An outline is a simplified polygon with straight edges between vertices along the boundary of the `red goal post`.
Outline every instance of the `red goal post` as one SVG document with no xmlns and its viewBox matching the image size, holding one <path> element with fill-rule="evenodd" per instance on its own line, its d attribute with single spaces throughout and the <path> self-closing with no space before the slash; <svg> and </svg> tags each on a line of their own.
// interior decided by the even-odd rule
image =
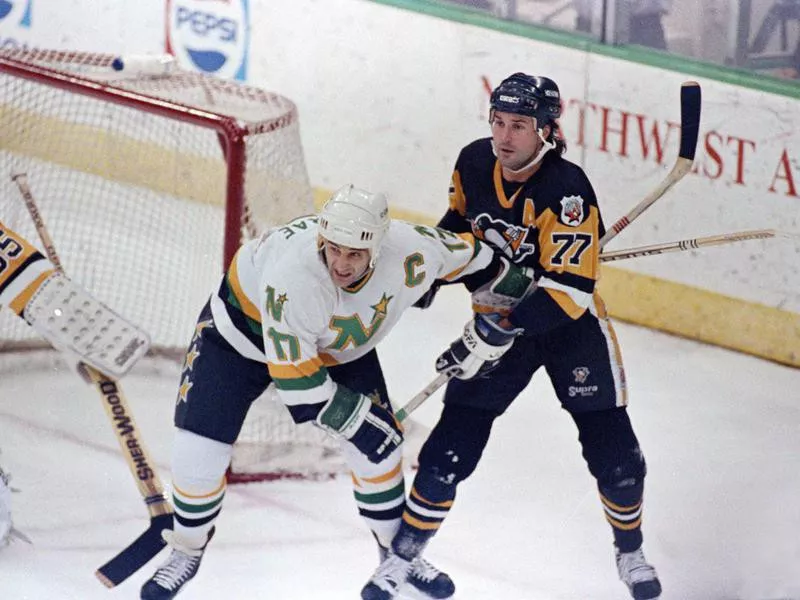
<svg viewBox="0 0 800 600">
<path fill-rule="evenodd" d="M 3 50 L 0 59 L 0 221 L 34 241 L 38 238 L 10 177 L 24 172 L 60 254 L 66 271 L 94 295 L 150 333 L 154 353 L 180 358 L 190 339 L 197 314 L 243 239 L 267 227 L 313 211 L 313 201 L 301 143 L 297 108 L 288 98 L 256 87 L 174 68 L 115 71 L 113 55 L 39 50 Z M 314 475 L 320 462 L 314 452 L 331 455 L 331 444 L 314 429 L 293 426 L 283 405 L 268 399 L 251 412 L 268 412 L 256 423 L 249 417 L 235 454 L 243 454 L 248 465 L 233 470 L 256 469 L 248 478 Z M 4 310 L 0 315 L 0 353 L 46 347 L 29 328 Z M 171 405 L 173 398 L 158 399 Z"/>
</svg>

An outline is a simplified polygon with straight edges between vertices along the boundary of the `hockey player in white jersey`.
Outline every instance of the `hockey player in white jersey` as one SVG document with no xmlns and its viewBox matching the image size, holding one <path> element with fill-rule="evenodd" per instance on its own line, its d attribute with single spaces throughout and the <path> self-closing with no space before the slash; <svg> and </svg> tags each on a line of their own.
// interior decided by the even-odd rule
<svg viewBox="0 0 800 600">
<path fill-rule="evenodd" d="M 273 382 L 281 399 L 297 423 L 312 422 L 338 439 L 352 473 L 358 510 L 377 541 L 381 559 L 400 523 L 406 495 L 402 465 L 402 428 L 394 418 L 375 346 L 386 336 L 403 313 L 437 282 L 460 280 L 475 288 L 508 276 L 509 266 L 470 234 L 455 235 L 436 228 L 390 220 L 385 196 L 346 186 L 334 194 L 317 217 L 300 218 L 242 245 L 217 291 L 202 310 L 187 354 L 176 406 L 172 470 L 175 529 L 163 533 L 171 549 L 168 559 L 142 587 L 143 600 L 172 599 L 195 575 L 219 514 L 226 488 L 225 472 L 249 405 Z M 468 363 L 477 369 L 486 361 L 496 360 L 514 340 L 477 316 L 466 325 Z M 456 589 L 448 576 L 420 558 L 413 566 L 405 583 L 427 598 L 450 598 Z"/>
</svg>

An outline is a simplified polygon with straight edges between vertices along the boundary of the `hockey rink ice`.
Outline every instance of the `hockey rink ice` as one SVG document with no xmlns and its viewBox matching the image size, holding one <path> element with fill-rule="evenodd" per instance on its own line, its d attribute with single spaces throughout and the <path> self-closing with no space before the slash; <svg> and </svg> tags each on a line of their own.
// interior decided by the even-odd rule
<svg viewBox="0 0 800 600">
<path fill-rule="evenodd" d="M 617 322 L 628 380 L 631 416 L 648 462 L 644 527 L 646 555 L 658 571 L 664 587 L 663 600 L 800 600 L 800 370 Z M 463 485 L 452 513 L 425 556 L 454 578 L 458 600 L 626 600 L 629 596 L 615 571 L 611 534 L 580 452 L 573 421 L 559 407 L 544 372 L 539 372 L 527 390 L 496 424 L 487 452 L 475 475 Z M 97 393 L 71 372 L 50 367 L 36 372 L 18 365 L 0 372 L 0 463 L 13 476 L 15 525 L 32 539 L 33 546 L 18 542 L 0 550 L 0 600 L 104 600 L 138 598 L 139 588 L 166 556 L 166 551 L 115 590 L 105 589 L 93 575 L 95 569 L 126 546 L 148 526 L 148 514 L 118 448 Z M 377 564 L 376 545 L 356 513 L 348 477 L 326 482 L 283 482 L 230 486 L 214 538 L 198 574 L 180 596 L 180 600 L 354 600 Z M 459 333 L 470 312 L 461 289 L 445 289 L 429 311 L 411 309 L 379 349 L 395 405 L 402 405 L 434 377 L 433 360 Z M 146 444 L 168 486 L 171 418 L 178 375 L 141 364 L 122 382 Z M 432 423 L 442 406 L 437 393 L 414 416 L 424 423 Z"/>
</svg>

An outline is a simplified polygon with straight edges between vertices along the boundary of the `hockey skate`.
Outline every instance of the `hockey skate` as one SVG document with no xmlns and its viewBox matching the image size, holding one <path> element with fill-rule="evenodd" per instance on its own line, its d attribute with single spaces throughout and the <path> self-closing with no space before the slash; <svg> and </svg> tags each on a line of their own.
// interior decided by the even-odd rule
<svg viewBox="0 0 800 600">
<path fill-rule="evenodd" d="M 142 586 L 140 600 L 172 600 L 196 574 L 199 568 L 205 546 L 200 549 L 191 549 L 179 543 L 175 538 L 174 532 L 170 530 L 164 530 L 162 534 L 163 538 L 172 549 L 169 558 L 158 568 L 153 576 Z M 212 529 L 209 539 L 213 533 Z"/>
<path fill-rule="evenodd" d="M 409 562 L 379 546 L 381 563 L 369 582 L 362 590 L 362 600 L 388 600 L 397 597 L 404 585 L 410 586 L 416 593 L 417 598 L 440 600 L 450 598 L 455 592 L 455 586 L 450 577 L 446 574 L 421 557 L 416 558 L 413 562 Z"/>
<path fill-rule="evenodd" d="M 423 598 L 431 598 L 440 600 L 449 598 L 455 594 L 455 586 L 451 578 L 445 573 L 438 569 L 422 557 L 418 557 L 412 562 L 410 571 L 407 577 L 407 583 L 417 590 L 418 594 L 421 594 Z"/>
<path fill-rule="evenodd" d="M 620 579 L 626 584 L 634 600 L 657 600 L 661 594 L 661 585 L 654 567 L 647 563 L 641 548 L 627 553 L 620 552 L 615 546 L 616 561 Z"/>
<path fill-rule="evenodd" d="M 390 600 L 396 597 L 411 572 L 411 562 L 400 557 L 390 552 L 381 563 L 369 581 L 362 590 L 361 595 L 362 600 Z"/>
</svg>

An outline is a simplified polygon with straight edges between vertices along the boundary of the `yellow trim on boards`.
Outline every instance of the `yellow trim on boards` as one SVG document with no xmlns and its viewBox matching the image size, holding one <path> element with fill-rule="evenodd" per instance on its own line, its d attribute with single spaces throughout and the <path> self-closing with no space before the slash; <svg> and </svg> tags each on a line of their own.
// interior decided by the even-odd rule
<svg viewBox="0 0 800 600">
<path fill-rule="evenodd" d="M 781 310 L 702 289 L 603 265 L 599 290 L 609 309 L 609 314 L 614 318 L 699 341 L 742 352 L 794 367 L 800 367 L 800 314 Z"/>
</svg>

